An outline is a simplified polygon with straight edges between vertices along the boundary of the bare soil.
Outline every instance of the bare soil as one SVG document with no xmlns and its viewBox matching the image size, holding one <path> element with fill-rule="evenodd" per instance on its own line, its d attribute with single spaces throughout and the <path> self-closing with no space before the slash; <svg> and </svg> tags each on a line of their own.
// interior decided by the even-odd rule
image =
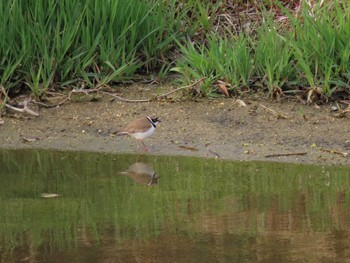
<svg viewBox="0 0 350 263">
<path fill-rule="evenodd" d="M 144 154 L 194 156 L 235 160 L 254 160 L 277 161 L 301 163 L 350 165 L 350 156 L 345 156 L 350 150 L 350 113 L 338 119 L 330 104 L 318 106 L 314 105 L 307 105 L 294 101 L 273 102 L 256 98 L 252 95 L 242 99 L 247 106 L 243 106 L 236 99 L 228 98 L 190 100 L 177 102 L 176 99 L 143 103 L 127 103 L 102 94 L 76 94 L 69 102 L 57 107 L 36 109 L 41 113 L 39 117 L 8 111 L 2 116 L 3 124 L 0 124 L 0 148 L 11 149 L 37 148 L 63 150 L 86 151 L 118 153 L 136 153 L 136 146 L 134 138 L 114 136 L 111 134 L 139 116 L 157 116 L 162 120 L 155 134 L 145 140 L 150 150 Z M 147 98 L 163 92 L 168 88 L 138 85 L 121 89 L 121 97 Z"/>
</svg>

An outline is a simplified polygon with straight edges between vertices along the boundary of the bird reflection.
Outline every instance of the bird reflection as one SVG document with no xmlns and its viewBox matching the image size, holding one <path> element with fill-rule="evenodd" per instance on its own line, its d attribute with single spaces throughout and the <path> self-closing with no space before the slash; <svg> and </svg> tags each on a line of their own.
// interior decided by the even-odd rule
<svg viewBox="0 0 350 263">
<path fill-rule="evenodd" d="M 151 166 L 146 163 L 140 162 L 136 162 L 129 166 L 130 167 L 126 170 L 127 171 L 121 172 L 121 174 L 126 175 L 130 177 L 136 182 L 144 185 L 153 186 L 157 184 L 158 184 L 158 180 L 159 178 Z"/>
</svg>

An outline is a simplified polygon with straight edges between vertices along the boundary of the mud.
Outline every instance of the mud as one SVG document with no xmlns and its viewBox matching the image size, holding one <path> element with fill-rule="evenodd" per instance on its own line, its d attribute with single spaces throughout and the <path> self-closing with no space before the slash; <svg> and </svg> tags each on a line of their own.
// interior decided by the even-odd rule
<svg viewBox="0 0 350 263">
<path fill-rule="evenodd" d="M 77 94 L 68 102 L 58 107 L 37 109 L 41 116 L 37 117 L 11 111 L 4 112 L 0 126 L 0 148 L 10 149 L 37 148 L 64 150 L 123 153 L 136 153 L 136 145 L 133 138 L 115 136 L 111 134 L 132 120 L 141 116 L 156 116 L 162 119 L 155 134 L 144 141 L 149 147 L 148 153 L 138 152 L 139 154 L 180 155 L 237 160 L 256 160 L 322 164 L 350 165 L 350 157 L 341 154 L 350 152 L 350 115 L 339 119 L 331 109 L 332 104 L 322 105 L 304 105 L 298 101 L 290 101 L 274 102 L 249 96 L 241 99 L 247 106 L 243 106 L 234 98 L 202 99 L 175 102 L 177 94 L 170 100 L 141 103 L 126 103 L 107 95 L 99 94 Z M 151 86 L 136 86 L 121 89 L 121 97 L 148 98 L 163 93 L 162 89 Z"/>
</svg>

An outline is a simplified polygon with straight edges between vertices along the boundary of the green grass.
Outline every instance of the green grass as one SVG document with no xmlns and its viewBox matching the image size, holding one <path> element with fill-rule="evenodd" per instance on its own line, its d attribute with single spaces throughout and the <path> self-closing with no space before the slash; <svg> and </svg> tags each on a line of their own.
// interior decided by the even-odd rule
<svg viewBox="0 0 350 263">
<path fill-rule="evenodd" d="M 279 94 L 288 82 L 295 80 L 295 72 L 292 61 L 292 50 L 287 41 L 286 42 L 287 35 L 285 39 L 279 34 L 275 27 L 273 20 L 266 16 L 266 23 L 258 29 L 257 40 L 252 43 L 254 52 L 253 56 L 255 69 L 255 75 L 262 85 L 268 89 L 268 93 L 270 97 L 278 96 Z"/>
<path fill-rule="evenodd" d="M 189 83 L 193 79 L 199 79 L 206 76 L 206 80 L 202 86 L 202 92 L 207 95 L 214 95 L 215 93 L 212 88 L 217 80 L 229 82 L 232 90 L 244 86 L 248 86 L 252 70 L 252 64 L 250 54 L 250 49 L 247 36 L 241 35 L 237 37 L 231 36 L 224 38 L 213 33 L 208 39 L 208 43 L 195 45 L 196 44 L 188 44 L 185 46 L 180 44 L 183 55 L 182 59 L 178 61 L 177 67 L 173 68 L 172 70 L 180 73 L 184 76 L 184 80 Z"/>
<path fill-rule="evenodd" d="M 135 72 L 144 68 L 151 69 L 161 64 L 161 60 L 172 46 L 176 21 L 170 17 L 171 13 L 167 10 L 165 5 L 157 4 L 157 1 L 142 1 L 138 0 L 124 1 L 107 1 L 103 3 L 97 0 L 77 1 L 56 1 L 52 0 L 24 1 L 17 1 L 13 0 L 0 2 L 0 13 L 2 20 L 0 27 L 0 34 L 5 38 L 0 44 L 0 53 L 1 61 L 0 70 L 1 84 L 8 90 L 15 85 L 25 83 L 38 98 L 51 86 L 62 86 L 83 80 L 86 86 L 101 85 L 112 82 L 118 82 L 132 78 Z"/>
<path fill-rule="evenodd" d="M 341 5 L 337 2 L 321 6 L 317 5 L 311 10 L 309 6 L 304 4 L 301 9 L 301 13 L 297 17 L 286 9 L 280 6 L 289 19 L 289 26 L 282 26 L 274 19 L 273 14 L 265 12 L 263 21 L 255 30 L 256 34 L 252 36 L 243 35 L 233 36 L 226 32 L 230 36 L 225 38 L 213 33 L 208 38 L 209 40 L 205 43 L 195 45 L 189 44 L 181 46 L 183 56 L 178 62 L 174 70 L 183 74 L 185 82 L 189 83 L 195 79 L 205 77 L 211 80 L 228 80 L 234 88 L 249 87 L 264 89 L 272 96 L 278 93 L 292 93 L 296 91 L 301 91 L 308 94 L 308 101 L 317 95 L 327 98 L 339 91 L 350 91 L 350 77 L 349 64 L 350 46 L 349 42 L 350 36 L 350 7 L 345 2 Z M 210 96 L 215 88 L 211 82 L 212 88 L 205 88 L 205 95 Z"/>
<path fill-rule="evenodd" d="M 349 89 L 349 63 L 344 61 L 349 59 L 349 47 L 348 40 L 350 37 L 350 11 L 349 6 L 341 6 L 336 0 L 334 3 L 322 7 L 316 6 L 313 14 L 305 7 L 302 12 L 303 22 L 302 24 L 299 19 L 293 17 L 288 11 L 286 11 L 291 21 L 292 29 L 296 37 L 294 38 L 288 38 L 290 45 L 293 49 L 293 53 L 298 71 L 304 84 L 305 88 L 309 88 L 311 92 L 315 91 L 325 96 L 331 96 L 333 92 L 344 88 Z"/>
<path fill-rule="evenodd" d="M 98 87 L 138 79 L 140 74 L 147 78 L 155 76 L 160 80 L 164 79 L 169 71 L 175 71 L 182 74 L 184 83 L 188 84 L 205 77 L 201 89 L 202 94 L 208 96 L 218 96 L 217 80 L 221 80 L 229 84 L 229 92 L 234 93 L 244 88 L 260 89 L 273 96 L 277 94 L 301 92 L 307 95 L 308 100 L 319 97 L 328 98 L 338 92 L 350 92 L 350 43 L 350 5 L 346 2 L 324 2 L 311 7 L 304 3 L 297 15 L 295 10 L 284 8 L 280 1 L 262 1 L 255 10 L 259 19 L 250 25 L 250 33 L 241 32 L 235 35 L 225 27 L 223 15 L 231 10 L 219 1 L 215 3 L 206 3 L 196 0 L 145 1 L 137 0 L 123 1 L 113 0 L 102 3 L 97 0 L 58 1 L 50 0 L 24 1 L 11 0 L 0 2 L 0 13 L 2 20 L 0 32 L 4 39 L 0 43 L 0 83 L 10 94 L 12 88 L 29 89 L 39 99 L 49 88 L 71 87 Z M 274 10 L 280 16 L 284 11 L 287 23 L 281 23 L 275 19 Z"/>
</svg>

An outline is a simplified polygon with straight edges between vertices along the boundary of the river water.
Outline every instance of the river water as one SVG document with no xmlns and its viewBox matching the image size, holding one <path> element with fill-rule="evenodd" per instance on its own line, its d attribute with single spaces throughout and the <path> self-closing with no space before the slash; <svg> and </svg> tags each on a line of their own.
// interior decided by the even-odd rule
<svg viewBox="0 0 350 263">
<path fill-rule="evenodd" d="M 183 157 L 122 155 L 32 150 L 19 151 L 1 150 L 0 158 L 0 262 L 197 262 L 350 262 L 350 167 L 298 165 L 294 164 L 259 162 L 239 162 Z"/>
</svg>

